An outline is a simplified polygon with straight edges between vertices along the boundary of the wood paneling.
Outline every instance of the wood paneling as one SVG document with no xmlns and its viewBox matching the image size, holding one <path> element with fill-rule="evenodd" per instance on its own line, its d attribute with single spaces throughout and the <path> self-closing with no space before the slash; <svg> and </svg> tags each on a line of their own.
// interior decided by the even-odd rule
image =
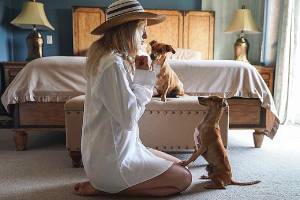
<svg viewBox="0 0 300 200">
<path fill-rule="evenodd" d="M 145 42 L 149 42 L 153 40 L 169 44 L 176 48 L 189 48 L 195 50 L 201 51 L 202 59 L 213 59 L 214 26 L 214 11 L 199 11 L 183 12 L 175 10 L 145 10 L 153 13 L 166 15 L 167 19 L 163 22 L 159 24 L 147 27 L 147 32 L 148 38 Z M 82 8 L 78 7 L 73 10 L 73 37 L 74 55 L 85 55 L 87 49 L 93 41 L 94 41 L 99 37 L 92 36 L 90 33 L 95 27 L 104 22 L 105 17 L 103 11 L 99 8 Z"/>
<path fill-rule="evenodd" d="M 201 52 L 202 54 L 202 59 L 213 59 L 213 52 L 214 30 L 214 12 L 208 11 L 193 11 L 185 13 L 184 18 L 184 32 L 183 36 L 184 40 L 184 48 L 186 48 L 196 50 Z"/>
<path fill-rule="evenodd" d="M 19 104 L 19 119 L 20 123 L 19 126 L 33 126 L 31 127 L 40 126 L 60 126 L 64 127 L 65 123 L 64 106 L 65 102 L 57 103 L 53 102 L 45 103 L 26 102 L 24 103 Z"/>
<path fill-rule="evenodd" d="M 28 62 L 1 62 L 0 64 L 3 69 L 4 73 L 4 88 L 0 90 L 3 91 L 11 82 L 14 79 L 18 72 L 22 70 L 27 63 Z"/>
<path fill-rule="evenodd" d="M 259 99 L 251 99 L 235 98 L 231 98 L 233 99 L 228 99 L 229 107 L 229 115 L 230 127 L 232 128 L 245 127 L 245 126 L 250 127 L 262 127 L 263 121 L 263 114 L 264 110 L 261 108 Z"/>
<path fill-rule="evenodd" d="M 30 127 L 45 126 L 53 127 L 54 126 L 64 126 L 64 102 L 58 103 L 45 103 L 28 102 L 19 104 L 19 127 L 30 126 Z M 232 99 L 228 99 L 229 107 L 229 122 L 230 128 L 246 128 L 244 127 L 252 128 L 265 127 L 265 116 L 264 109 L 260 105 L 260 100 L 256 99 L 230 98 Z"/>
<path fill-rule="evenodd" d="M 167 19 L 163 22 L 159 24 L 147 27 L 147 35 L 148 37 L 146 41 L 148 43 L 153 40 L 157 40 L 159 42 L 170 44 L 175 48 L 182 48 L 183 46 L 183 16 L 181 12 L 172 10 L 148 10 L 149 12 L 153 12 L 153 13 L 166 15 Z"/>
<path fill-rule="evenodd" d="M 274 84 L 273 85 L 274 77 L 274 67 L 269 67 L 262 65 L 254 65 L 257 70 L 260 74 L 267 85 L 272 94 L 273 94 L 273 90 Z"/>
<path fill-rule="evenodd" d="M 105 13 L 99 8 L 88 8 L 76 7 L 74 8 L 73 9 L 73 47 L 74 55 L 78 55 L 81 56 L 86 55 L 86 52 L 89 47 L 93 42 L 99 38 L 99 36 L 93 35 L 92 36 L 91 31 L 105 21 Z"/>
</svg>

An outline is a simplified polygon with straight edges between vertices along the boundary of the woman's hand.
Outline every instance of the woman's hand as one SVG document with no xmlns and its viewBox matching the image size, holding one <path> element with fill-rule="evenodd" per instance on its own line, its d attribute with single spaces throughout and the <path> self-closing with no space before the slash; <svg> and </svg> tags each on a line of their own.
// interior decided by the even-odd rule
<svg viewBox="0 0 300 200">
<path fill-rule="evenodd" d="M 136 69 L 146 70 L 150 70 L 150 67 L 148 63 L 148 56 L 143 56 L 143 55 L 141 56 L 136 56 L 135 59 L 135 65 Z"/>
</svg>

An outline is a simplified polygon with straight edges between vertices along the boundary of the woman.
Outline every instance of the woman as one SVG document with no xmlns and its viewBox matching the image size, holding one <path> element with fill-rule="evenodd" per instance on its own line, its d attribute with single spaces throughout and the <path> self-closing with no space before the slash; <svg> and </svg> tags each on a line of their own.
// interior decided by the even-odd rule
<svg viewBox="0 0 300 200">
<path fill-rule="evenodd" d="M 95 29 L 92 33 L 103 35 L 99 40 L 93 43 L 88 52 L 87 67 L 87 87 L 84 111 L 83 128 L 81 147 L 83 165 L 89 181 L 76 184 L 74 188 L 75 193 L 79 195 L 89 195 L 112 194 L 139 196 L 163 196 L 172 195 L 185 190 L 191 183 L 191 174 L 187 169 L 177 164 L 180 160 L 168 154 L 155 150 L 146 148 L 139 139 L 138 121 L 144 112 L 145 106 L 151 99 L 155 80 L 155 73 L 149 70 L 149 65 L 139 66 L 134 66 L 134 59 L 143 42 L 147 37 L 145 29 L 146 25 L 152 25 L 162 22 L 166 17 L 144 11 L 139 2 L 135 0 L 119 0 L 109 6 L 107 12 L 107 21 Z"/>
</svg>

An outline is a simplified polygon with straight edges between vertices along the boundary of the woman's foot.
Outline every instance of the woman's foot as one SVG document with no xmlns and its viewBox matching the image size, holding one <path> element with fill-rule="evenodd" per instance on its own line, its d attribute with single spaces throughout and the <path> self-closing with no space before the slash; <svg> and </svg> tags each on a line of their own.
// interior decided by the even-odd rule
<svg viewBox="0 0 300 200">
<path fill-rule="evenodd" d="M 75 184 L 74 189 L 74 193 L 81 196 L 95 196 L 100 195 L 105 193 L 100 191 L 99 191 L 94 188 L 90 183 L 91 182 L 83 182 Z"/>
</svg>

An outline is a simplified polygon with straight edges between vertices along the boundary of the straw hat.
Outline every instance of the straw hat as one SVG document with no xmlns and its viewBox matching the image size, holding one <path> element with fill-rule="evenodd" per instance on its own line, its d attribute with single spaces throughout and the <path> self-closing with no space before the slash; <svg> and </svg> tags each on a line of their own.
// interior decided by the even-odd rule
<svg viewBox="0 0 300 200">
<path fill-rule="evenodd" d="M 136 0 L 118 0 L 111 4 L 108 8 L 106 12 L 106 21 L 94 29 L 91 33 L 95 35 L 100 35 L 102 34 L 109 29 L 127 22 L 142 19 L 146 19 L 147 21 L 147 25 L 152 25 L 157 24 L 162 22 L 167 18 L 163 15 L 160 15 L 149 12 L 145 12 L 143 8 L 140 3 Z"/>
</svg>

